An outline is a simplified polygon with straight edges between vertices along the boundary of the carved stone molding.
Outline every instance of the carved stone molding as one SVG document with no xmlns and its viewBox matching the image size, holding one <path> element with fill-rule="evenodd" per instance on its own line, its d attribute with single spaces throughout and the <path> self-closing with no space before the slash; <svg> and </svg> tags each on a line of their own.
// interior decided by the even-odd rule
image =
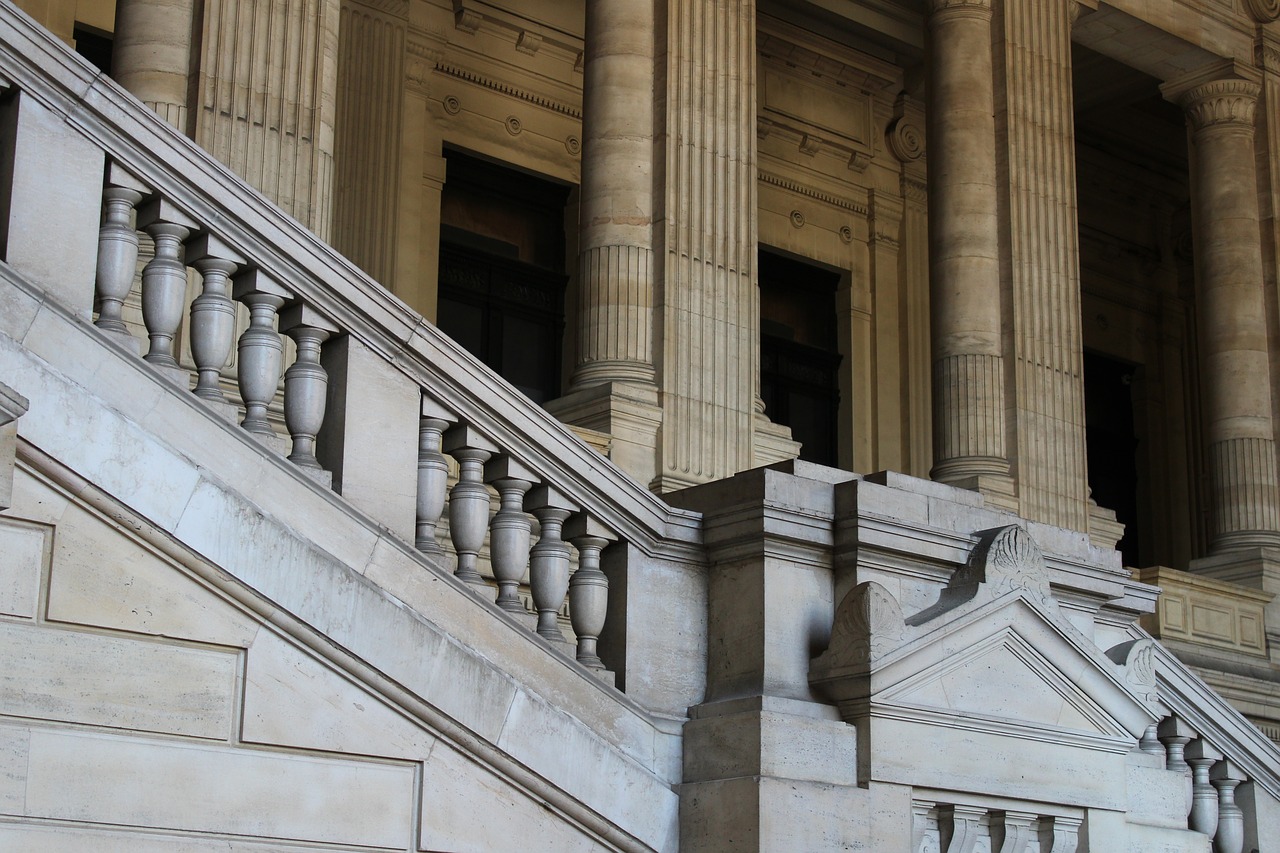
<svg viewBox="0 0 1280 853">
<path fill-rule="evenodd" d="M 869 208 L 851 199 L 839 197 L 833 194 L 769 172 L 759 171 L 759 180 L 764 183 L 773 185 L 797 194 L 813 198 L 835 207 L 853 212 L 863 216 L 869 215 Z"/>
<path fill-rule="evenodd" d="M 1181 97 L 1180 102 L 1193 129 L 1197 131 L 1216 125 L 1230 124 L 1252 126 L 1260 88 L 1259 84 L 1248 80 L 1226 79 L 1199 85 L 1189 90 Z"/>
<path fill-rule="evenodd" d="M 440 62 L 435 69 L 440 73 L 503 94 L 576 119 L 581 120 L 582 112 L 580 108 L 532 93 L 514 86 L 457 66 Z"/>
</svg>

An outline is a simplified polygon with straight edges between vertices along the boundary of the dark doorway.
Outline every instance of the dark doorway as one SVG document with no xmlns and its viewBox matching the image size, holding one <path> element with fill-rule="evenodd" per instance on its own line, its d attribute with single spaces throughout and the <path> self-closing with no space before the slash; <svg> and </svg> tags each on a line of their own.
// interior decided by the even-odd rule
<svg viewBox="0 0 1280 853">
<path fill-rule="evenodd" d="M 111 69 L 113 41 L 112 35 L 89 25 L 76 22 L 73 28 L 73 37 L 76 52 L 91 63 L 104 74 L 109 74 Z"/>
<path fill-rule="evenodd" d="M 761 300 L 761 393 L 770 419 L 790 427 L 794 439 L 802 443 L 800 459 L 834 467 L 838 465 L 839 366 L 842 358 L 838 351 L 835 312 L 835 294 L 840 274 L 764 250 L 759 253 L 759 276 Z"/>
<path fill-rule="evenodd" d="M 438 326 L 534 401 L 541 403 L 559 396 L 564 313 L 565 267 L 564 213 L 570 188 L 455 151 L 447 151 L 447 180 L 443 189 L 438 308 Z"/>
<path fill-rule="evenodd" d="M 1136 458 L 1138 445 L 1135 430 L 1132 385 L 1136 368 L 1128 364 L 1087 350 L 1084 354 L 1084 373 L 1088 480 L 1093 499 L 1101 506 L 1115 511 L 1117 520 L 1125 525 L 1124 535 L 1118 544 L 1126 566 L 1142 567 L 1137 505 L 1138 485 Z"/>
</svg>

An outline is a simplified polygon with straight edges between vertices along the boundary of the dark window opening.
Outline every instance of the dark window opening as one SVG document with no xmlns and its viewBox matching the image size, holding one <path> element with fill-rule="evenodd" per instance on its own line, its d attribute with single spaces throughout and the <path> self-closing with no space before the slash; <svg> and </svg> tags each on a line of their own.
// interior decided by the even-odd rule
<svg viewBox="0 0 1280 853">
<path fill-rule="evenodd" d="M 109 74 L 111 69 L 113 42 L 113 36 L 109 33 L 82 23 L 76 22 L 73 28 L 73 37 L 76 52 L 87 60 L 104 74 Z"/>
<path fill-rule="evenodd" d="M 838 353 L 834 295 L 839 281 L 839 274 L 763 250 L 759 254 L 759 275 L 761 302 L 761 393 L 770 419 L 790 427 L 794 439 L 802 443 L 800 459 L 835 467 L 838 463 L 839 368 L 842 356 Z"/>
<path fill-rule="evenodd" d="M 1101 506 L 1115 511 L 1117 520 L 1125 526 L 1125 532 L 1117 547 L 1121 552 L 1126 566 L 1139 567 L 1143 565 L 1139 546 L 1138 513 L 1138 482 L 1136 460 L 1138 442 L 1135 431 L 1132 385 L 1135 368 L 1123 362 L 1087 351 L 1084 355 L 1084 376 L 1086 419 L 1086 445 L 1089 486 L 1094 500 Z"/>
<path fill-rule="evenodd" d="M 438 326 L 537 403 L 560 396 L 561 345 L 564 326 L 565 252 L 564 211 L 569 188 L 457 152 L 447 151 L 447 178 L 441 202 L 442 219 L 438 308 Z"/>
</svg>

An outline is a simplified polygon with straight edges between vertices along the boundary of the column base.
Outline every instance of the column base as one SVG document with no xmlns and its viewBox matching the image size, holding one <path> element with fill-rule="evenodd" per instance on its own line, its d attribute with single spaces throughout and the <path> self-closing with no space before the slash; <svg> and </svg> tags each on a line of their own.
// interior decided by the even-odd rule
<svg viewBox="0 0 1280 853">
<path fill-rule="evenodd" d="M 952 486 L 980 493 L 984 498 L 987 506 L 1015 513 L 1020 511 L 1015 482 L 1009 474 L 984 473 L 961 474 L 957 472 L 948 472 L 936 467 L 930 476 L 933 480 Z"/>
<path fill-rule="evenodd" d="M 802 445 L 793 439 L 790 427 L 772 422 L 764 413 L 756 413 L 753 420 L 752 458 L 753 467 L 760 467 L 798 458 Z"/>
<path fill-rule="evenodd" d="M 1124 534 L 1125 525 L 1117 521 L 1116 512 L 1098 505 L 1092 498 L 1088 500 L 1088 535 L 1091 543 L 1097 547 L 1114 550 Z"/>
<path fill-rule="evenodd" d="M 657 434 L 662 422 L 662 410 L 659 405 L 657 388 L 651 385 L 611 382 L 574 391 L 546 404 L 545 409 L 566 424 L 593 430 L 608 436 L 607 457 L 644 486 L 649 487 L 657 475 Z"/>
</svg>

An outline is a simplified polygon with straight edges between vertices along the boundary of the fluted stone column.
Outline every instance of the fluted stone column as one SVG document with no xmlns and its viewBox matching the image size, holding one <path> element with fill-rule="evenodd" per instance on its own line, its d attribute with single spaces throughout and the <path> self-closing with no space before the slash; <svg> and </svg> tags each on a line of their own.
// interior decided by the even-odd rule
<svg viewBox="0 0 1280 853">
<path fill-rule="evenodd" d="M 1008 476 L 1004 429 L 1004 370 L 1002 361 L 993 74 L 991 42 L 992 0 L 930 0 L 928 17 L 929 83 L 928 137 L 929 163 L 929 232 L 933 360 L 934 479 L 969 487 L 979 487 Z"/>
<path fill-rule="evenodd" d="M 1071 38 L 1075 2 L 1001 4 L 996 19 L 996 67 L 1000 88 L 996 124 L 1001 146 L 998 175 L 1002 222 L 998 232 L 1008 235 L 1003 307 L 1006 320 L 1005 356 L 1011 379 L 1007 386 L 1006 451 L 1017 486 L 1018 510 L 1029 519 L 1092 534 L 1095 545 L 1114 546 L 1104 514 L 1091 524 L 1087 474 L 1072 77 Z"/>
<path fill-rule="evenodd" d="M 329 238 L 331 228 L 340 1 L 336 0 L 205 0 L 199 50 L 198 81 L 193 136 L 201 146 L 324 240 Z"/>
<path fill-rule="evenodd" d="M 653 177 L 652 173 L 654 4 L 620 0 L 588 0 L 586 7 L 581 178 L 579 279 L 580 283 L 579 351 L 572 380 L 573 389 L 609 382 L 654 383 L 652 340 L 653 287 L 652 268 Z"/>
<path fill-rule="evenodd" d="M 562 420 L 610 434 L 612 460 L 642 483 L 650 484 L 657 474 L 657 432 L 662 419 L 655 382 L 654 349 L 654 125 L 655 27 L 654 4 L 621 0 L 587 0 L 584 45 L 583 108 L 578 279 L 577 355 L 569 394 L 547 407 Z"/>
<path fill-rule="evenodd" d="M 117 4 L 112 56 L 112 77 L 145 104 L 153 109 L 168 123 L 184 133 L 188 133 L 188 102 L 191 72 L 192 39 L 196 4 L 193 0 L 120 0 Z"/>
<path fill-rule="evenodd" d="M 655 254 L 660 257 L 662 302 L 661 384 L 663 413 L 658 487 L 663 491 L 727 476 L 751 466 L 755 457 L 756 378 L 759 353 L 759 294 L 756 277 L 757 196 L 755 0 L 671 0 L 667 3 L 664 72 L 667 88 L 663 121 L 665 188 L 655 227 Z"/>
<path fill-rule="evenodd" d="M 1166 85 L 1165 94 L 1184 108 L 1191 134 L 1193 226 L 1196 230 L 1197 290 L 1196 305 L 1200 339 L 1201 382 L 1211 493 L 1211 554 L 1280 545 L 1280 528 L 1268 344 L 1259 235 L 1258 193 L 1254 145 L 1254 116 L 1260 88 L 1255 81 L 1233 77 L 1196 83 L 1188 88 Z"/>
</svg>

